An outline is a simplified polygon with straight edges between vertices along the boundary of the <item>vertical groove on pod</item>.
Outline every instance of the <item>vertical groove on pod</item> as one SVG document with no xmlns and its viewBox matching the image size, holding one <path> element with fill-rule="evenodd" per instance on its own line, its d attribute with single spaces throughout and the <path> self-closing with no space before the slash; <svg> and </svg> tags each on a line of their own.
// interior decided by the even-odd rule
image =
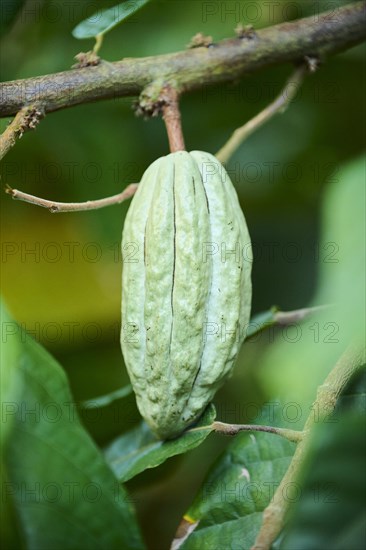
<svg viewBox="0 0 366 550">
<path fill-rule="evenodd" d="M 201 358 L 200 360 L 199 365 L 196 373 L 192 383 L 191 390 L 192 391 L 194 385 L 198 375 L 201 369 L 202 362 Z M 194 175 L 192 178 L 193 191 L 195 198 L 196 196 L 196 189 Z M 209 213 L 208 199 L 205 191 L 204 188 L 203 182 L 202 181 L 202 186 L 205 194 L 207 207 Z M 191 392 L 190 393 L 187 399 L 187 403 L 188 403 Z M 202 338 L 203 336 L 203 326 L 202 328 Z M 201 255 L 202 253 L 202 248 L 201 250 Z M 202 351 L 201 353 L 201 357 L 202 357 Z M 203 259 L 201 256 L 201 260 Z"/>
<path fill-rule="evenodd" d="M 205 186 L 202 178 L 202 184 L 206 200 L 207 208 L 209 216 L 210 216 L 210 210 L 208 198 Z"/>
<path fill-rule="evenodd" d="M 170 338 L 170 349 L 171 347 L 173 330 L 174 316 L 174 308 L 173 299 L 175 280 L 176 256 L 176 208 L 175 185 L 175 165 L 173 161 L 173 190 L 172 188 L 173 196 L 173 262 L 172 277 L 171 300 L 171 304 L 172 318 Z"/>
<path fill-rule="evenodd" d="M 210 237 L 212 236 L 210 218 L 210 207 L 208 197 L 203 180 L 201 171 L 198 166 L 200 177 L 200 181 L 204 194 L 206 202 L 207 210 L 209 221 L 210 233 Z M 191 389 L 188 396 L 187 395 L 186 403 L 188 403 L 192 394 L 194 386 L 199 375 L 202 367 L 202 362 L 203 350 L 205 346 L 203 342 L 202 347 L 201 356 L 199 366 L 192 382 Z M 209 289 L 207 294 L 207 298 L 205 310 L 206 315 L 205 316 L 207 322 L 207 311 L 212 291 L 212 259 L 211 261 L 210 268 L 210 272 Z M 194 177 L 192 177 L 192 182 L 193 186 L 194 194 L 196 194 Z M 183 413 L 182 418 L 184 422 L 189 421 L 189 418 L 185 417 L 184 412 Z M 201 261 L 203 261 L 203 248 L 201 248 Z M 201 336 L 203 340 L 204 335 L 203 331 L 205 327 L 202 327 L 202 332 Z M 195 158 L 195 163 L 198 164 Z"/>
<path fill-rule="evenodd" d="M 147 218 L 148 220 L 147 216 L 146 218 L 143 235 L 143 249 L 144 253 L 143 257 L 144 261 L 144 291 L 146 295 L 146 270 L 148 259 L 147 261 L 146 249 L 146 245 L 147 223 Z M 146 318 L 144 313 L 143 320 L 145 328 L 145 344 L 144 348 L 146 351 L 148 344 L 148 332 L 149 328 L 146 325 Z M 146 373 L 146 365 L 145 356 L 144 358 L 144 369 Z"/>
<path fill-rule="evenodd" d="M 144 263 L 145 269 L 147 264 L 146 259 L 146 234 L 147 224 L 147 220 L 146 220 L 143 237 L 143 253 Z"/>
</svg>

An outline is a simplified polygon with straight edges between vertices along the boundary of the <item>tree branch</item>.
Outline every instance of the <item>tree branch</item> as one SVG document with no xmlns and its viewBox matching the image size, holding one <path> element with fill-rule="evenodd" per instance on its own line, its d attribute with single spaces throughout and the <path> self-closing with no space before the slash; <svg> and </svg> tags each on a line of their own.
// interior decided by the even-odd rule
<svg viewBox="0 0 366 550">
<path fill-rule="evenodd" d="M 99 65 L 33 78 L 8 82 L 1 85 L 0 116 L 15 115 L 24 105 L 39 101 L 46 113 L 84 103 L 105 99 L 140 95 L 140 108 L 146 113 L 156 113 L 162 89 L 169 85 L 181 93 L 219 83 L 236 80 L 244 75 L 275 64 L 300 62 L 307 56 L 320 58 L 349 48 L 366 40 L 366 27 L 364 19 L 366 1 L 352 3 L 340 8 L 291 22 L 284 23 L 210 45 L 171 54 L 144 58 L 128 58 L 112 63 L 102 61 Z"/>
</svg>

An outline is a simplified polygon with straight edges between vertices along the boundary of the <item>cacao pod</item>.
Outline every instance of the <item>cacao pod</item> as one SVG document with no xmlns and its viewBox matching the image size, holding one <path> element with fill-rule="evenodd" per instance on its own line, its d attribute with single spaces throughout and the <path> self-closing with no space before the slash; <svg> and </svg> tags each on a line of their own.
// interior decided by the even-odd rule
<svg viewBox="0 0 366 550">
<path fill-rule="evenodd" d="M 162 439 L 175 437 L 196 421 L 230 372 L 244 338 L 250 315 L 251 299 L 251 243 L 245 220 L 234 188 L 224 168 L 215 157 L 208 153 L 179 151 L 158 159 L 146 170 L 126 216 L 123 233 L 122 321 L 121 342 L 124 359 L 134 389 L 139 410 L 153 431 Z"/>
</svg>

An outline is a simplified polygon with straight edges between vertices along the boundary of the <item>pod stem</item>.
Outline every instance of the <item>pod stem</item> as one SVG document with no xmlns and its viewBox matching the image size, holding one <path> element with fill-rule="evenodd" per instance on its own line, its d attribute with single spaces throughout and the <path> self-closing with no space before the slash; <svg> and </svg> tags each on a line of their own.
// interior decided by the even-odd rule
<svg viewBox="0 0 366 550">
<path fill-rule="evenodd" d="M 183 135 L 181 121 L 181 115 L 179 107 L 179 95 L 176 89 L 169 86 L 165 88 L 162 97 L 163 102 L 162 111 L 165 124 L 168 136 L 169 145 L 171 153 L 186 150 Z"/>
</svg>

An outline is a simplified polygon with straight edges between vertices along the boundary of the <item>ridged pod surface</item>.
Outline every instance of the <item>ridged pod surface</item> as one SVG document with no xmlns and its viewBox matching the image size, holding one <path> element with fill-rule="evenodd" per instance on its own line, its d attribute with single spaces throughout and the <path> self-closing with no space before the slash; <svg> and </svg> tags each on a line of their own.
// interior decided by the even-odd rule
<svg viewBox="0 0 366 550">
<path fill-rule="evenodd" d="M 121 342 L 124 359 L 134 389 L 139 410 L 153 431 L 162 439 L 175 437 L 196 421 L 230 372 L 244 338 L 250 315 L 251 299 L 251 268 L 252 258 L 250 237 L 236 192 L 224 168 L 215 157 L 208 153 L 196 151 L 191 152 L 179 151 L 158 159 L 146 170 L 128 211 L 123 232 L 122 323 Z"/>
</svg>

